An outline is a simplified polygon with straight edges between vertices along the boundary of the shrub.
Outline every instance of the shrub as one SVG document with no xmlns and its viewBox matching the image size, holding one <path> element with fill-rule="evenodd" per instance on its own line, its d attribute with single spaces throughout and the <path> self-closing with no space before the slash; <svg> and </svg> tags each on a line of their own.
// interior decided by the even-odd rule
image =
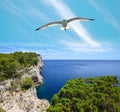
<svg viewBox="0 0 120 112">
<path fill-rule="evenodd" d="M 33 86 L 34 84 L 33 80 L 30 78 L 28 77 L 24 80 L 23 81 L 21 88 L 23 91 L 26 90 L 27 90 Z"/>
</svg>

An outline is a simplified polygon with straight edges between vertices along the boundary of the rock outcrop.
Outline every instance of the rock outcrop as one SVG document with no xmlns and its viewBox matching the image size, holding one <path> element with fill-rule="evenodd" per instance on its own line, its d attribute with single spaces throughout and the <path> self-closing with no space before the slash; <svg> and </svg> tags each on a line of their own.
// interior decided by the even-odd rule
<svg viewBox="0 0 120 112">
<path fill-rule="evenodd" d="M 27 73 L 25 69 L 24 69 L 18 72 L 22 72 L 24 75 L 23 74 L 22 79 L 26 79 L 24 78 L 28 77 L 32 78 L 33 82 L 34 80 L 35 86 L 39 86 L 39 85 L 43 84 L 43 78 L 40 73 L 41 73 L 41 70 L 43 66 L 43 62 L 42 61 L 41 56 L 38 56 L 38 61 L 39 59 L 37 66 L 32 66 L 28 68 Z"/>
<path fill-rule="evenodd" d="M 50 107 L 49 106 L 49 102 L 46 100 L 41 100 L 37 98 L 36 93 L 36 89 L 34 88 L 30 88 L 30 89 L 24 92 L 13 92 L 12 94 L 8 92 L 5 92 L 5 94 L 4 99 L 0 102 L 0 106 L 3 107 L 1 108 L 7 112 L 46 112 L 46 108 Z"/>
<path fill-rule="evenodd" d="M 37 66 L 31 66 L 27 71 L 26 73 L 26 70 L 22 70 L 18 72 L 22 72 L 24 75 L 23 74 L 21 79 L 18 80 L 22 80 L 27 77 L 28 77 L 32 78 L 33 82 L 34 80 L 35 86 L 33 86 L 27 90 L 26 91 L 22 91 L 19 89 L 19 85 L 17 88 L 16 87 L 14 91 L 12 91 L 10 90 L 11 82 L 15 82 L 15 81 L 17 82 L 16 79 L 10 79 L 0 83 L 0 108 L 1 108 L 7 112 L 46 112 L 46 110 L 49 106 L 49 102 L 47 100 L 43 99 L 42 100 L 37 98 L 36 91 L 35 85 L 36 86 L 38 86 L 42 84 L 43 82 L 43 78 L 40 74 L 41 69 L 43 65 L 42 60 L 40 56 L 38 56 L 39 61 L 38 62 Z M 16 83 L 17 86 L 17 84 L 20 85 L 18 84 L 20 83 Z"/>
</svg>

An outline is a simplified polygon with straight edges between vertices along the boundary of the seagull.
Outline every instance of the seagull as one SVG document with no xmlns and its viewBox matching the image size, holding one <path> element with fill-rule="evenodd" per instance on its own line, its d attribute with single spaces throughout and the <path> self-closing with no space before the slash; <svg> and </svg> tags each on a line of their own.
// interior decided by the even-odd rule
<svg viewBox="0 0 120 112">
<path fill-rule="evenodd" d="M 65 20 L 67 19 L 64 19 L 61 21 L 50 22 L 36 29 L 35 30 L 35 31 L 45 29 L 45 28 L 57 25 L 62 25 L 62 28 L 60 29 L 67 30 L 68 27 L 67 24 L 72 22 L 75 21 L 84 21 L 95 20 L 90 18 L 89 18 L 75 17 L 73 18 Z"/>
</svg>

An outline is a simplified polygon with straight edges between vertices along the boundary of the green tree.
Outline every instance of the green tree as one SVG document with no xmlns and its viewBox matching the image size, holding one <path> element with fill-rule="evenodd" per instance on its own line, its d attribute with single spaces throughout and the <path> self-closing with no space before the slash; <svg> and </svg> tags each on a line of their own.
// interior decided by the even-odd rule
<svg viewBox="0 0 120 112">
<path fill-rule="evenodd" d="M 5 80 L 8 79 L 13 78 L 21 76 L 20 75 L 17 71 L 21 70 L 22 69 L 26 69 L 31 66 L 37 65 L 38 61 L 38 55 L 36 53 L 28 52 L 22 53 L 24 52 L 14 52 L 16 53 L 4 54 L 0 53 L 0 75 L 1 79 L 0 77 L 0 82 Z"/>
<path fill-rule="evenodd" d="M 119 82 L 116 76 L 102 76 L 100 77 L 94 78 L 90 77 L 86 79 L 79 78 L 74 80 L 69 80 L 61 89 L 57 94 L 55 94 L 51 100 L 51 105 L 47 111 L 50 112 L 59 112 L 57 111 L 64 112 L 120 112 L 120 91 Z"/>
</svg>

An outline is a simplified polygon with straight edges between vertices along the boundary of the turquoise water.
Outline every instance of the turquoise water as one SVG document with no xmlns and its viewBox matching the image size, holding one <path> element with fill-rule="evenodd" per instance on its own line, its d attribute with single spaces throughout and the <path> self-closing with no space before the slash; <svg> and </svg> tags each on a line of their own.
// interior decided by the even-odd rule
<svg viewBox="0 0 120 112">
<path fill-rule="evenodd" d="M 105 60 L 107 61 L 101 60 L 44 60 L 43 63 L 44 63 L 44 67 L 42 69 L 41 73 L 44 79 L 44 83 L 43 86 L 37 88 L 37 94 L 38 98 L 42 99 L 44 98 L 50 101 L 50 100 L 53 95 L 54 94 L 58 92 L 61 87 L 65 84 L 68 79 L 74 79 L 79 77 L 86 78 L 90 76 L 95 77 L 103 75 L 105 76 L 108 75 L 112 75 L 120 77 L 120 62 L 119 60 L 113 61 L 115 60 Z"/>
</svg>

